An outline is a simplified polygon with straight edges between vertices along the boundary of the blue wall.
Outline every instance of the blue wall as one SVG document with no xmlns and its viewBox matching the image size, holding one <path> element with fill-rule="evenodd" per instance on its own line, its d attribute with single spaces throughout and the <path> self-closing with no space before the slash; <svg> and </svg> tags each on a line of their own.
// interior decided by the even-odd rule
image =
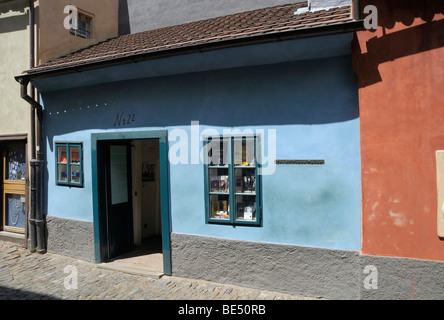
<svg viewBox="0 0 444 320">
<path fill-rule="evenodd" d="M 263 228 L 205 225 L 204 174 L 203 165 L 170 165 L 171 212 L 173 232 L 267 242 L 359 250 L 360 246 L 360 218 L 361 210 L 359 113 L 356 81 L 353 76 L 350 55 L 340 57 L 211 71 L 145 79 L 131 80 L 68 90 L 55 91 L 42 94 L 45 111 L 45 127 L 48 170 L 46 176 L 48 198 L 46 208 L 49 215 L 92 221 L 91 133 L 128 130 L 169 129 L 181 128 L 189 132 L 191 121 L 199 121 L 201 130 L 208 128 L 228 128 L 275 129 L 277 136 L 276 147 L 277 159 L 324 159 L 326 165 L 316 166 L 278 165 L 274 174 L 263 176 Z M 84 142 L 85 188 L 70 188 L 55 185 L 54 143 L 60 141 Z M 121 112 L 135 116 L 135 122 L 125 127 L 114 127 L 116 116 Z"/>
</svg>

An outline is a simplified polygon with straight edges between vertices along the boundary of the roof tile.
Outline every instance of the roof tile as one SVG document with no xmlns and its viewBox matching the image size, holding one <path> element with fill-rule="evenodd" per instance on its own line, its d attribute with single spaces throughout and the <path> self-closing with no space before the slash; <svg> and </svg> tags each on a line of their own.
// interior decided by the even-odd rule
<svg viewBox="0 0 444 320">
<path fill-rule="evenodd" d="M 29 74 L 37 72 L 76 66 L 128 56 L 208 43 L 213 43 L 225 40 L 244 38 L 265 34 L 270 34 L 325 25 L 332 25 L 352 21 L 351 8 L 348 6 L 310 12 L 294 15 L 296 10 L 307 6 L 307 2 L 298 2 L 298 3 L 283 5 L 261 9 L 215 18 L 209 19 L 122 36 L 110 39 L 50 61 L 27 71 Z"/>
</svg>

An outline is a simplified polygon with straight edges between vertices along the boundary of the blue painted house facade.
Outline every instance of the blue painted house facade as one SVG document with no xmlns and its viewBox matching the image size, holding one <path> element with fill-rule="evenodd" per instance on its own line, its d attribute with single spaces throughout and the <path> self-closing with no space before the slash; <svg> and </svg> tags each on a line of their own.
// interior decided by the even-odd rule
<svg viewBox="0 0 444 320">
<path fill-rule="evenodd" d="M 96 54 L 91 62 L 76 63 L 62 58 L 24 74 L 39 91 L 44 112 L 43 133 L 44 144 L 43 203 L 48 233 L 48 250 L 103 264 L 155 236 L 162 238 L 163 273 L 309 295 L 342 298 L 358 298 L 360 277 L 356 268 L 361 242 L 361 172 L 358 91 L 352 67 L 351 48 L 353 32 L 361 26 L 350 17 L 350 7 L 342 7 L 347 16 L 343 21 L 285 32 L 270 28 L 270 34 L 257 34 L 190 45 L 183 48 L 173 47 L 139 55 L 127 53 L 108 59 L 106 53 Z M 303 6 L 296 4 L 272 9 L 294 12 Z M 328 10 L 326 19 L 333 19 L 334 10 Z M 109 41 L 122 41 L 128 35 Z M 76 54 L 89 54 L 89 48 Z M 310 20 L 310 11 L 303 16 Z"/>
</svg>

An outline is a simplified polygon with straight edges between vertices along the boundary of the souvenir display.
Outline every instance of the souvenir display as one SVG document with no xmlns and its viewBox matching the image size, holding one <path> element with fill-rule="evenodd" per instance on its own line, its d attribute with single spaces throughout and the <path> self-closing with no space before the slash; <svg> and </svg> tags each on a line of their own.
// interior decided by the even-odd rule
<svg viewBox="0 0 444 320">
<path fill-rule="evenodd" d="M 237 211 L 236 218 L 237 220 L 246 221 L 251 221 L 256 219 L 256 206 L 255 202 L 251 202 L 247 199 L 245 202 L 245 197 L 243 198 L 237 199 L 240 200 L 236 203 Z"/>
<path fill-rule="evenodd" d="M 237 193 L 255 193 L 256 191 L 256 182 L 255 169 L 253 168 L 236 168 L 235 173 L 236 194 Z"/>
<path fill-rule="evenodd" d="M 219 223 L 257 224 L 261 220 L 256 211 L 256 206 L 258 187 L 256 179 L 257 173 L 255 154 L 255 142 L 254 138 L 241 139 L 233 138 L 230 140 L 210 140 L 207 145 L 209 147 L 206 178 L 207 178 L 208 202 L 208 222 Z M 230 180 L 235 185 L 230 189 Z M 234 215 L 229 214 L 234 211 Z"/>
<path fill-rule="evenodd" d="M 81 144 L 61 143 L 56 144 L 57 166 L 57 183 L 61 185 L 65 185 L 82 186 L 82 179 L 81 148 L 82 148 Z"/>
<path fill-rule="evenodd" d="M 243 192 L 246 193 L 251 193 L 255 191 L 255 177 L 254 175 L 250 175 L 248 176 L 244 176 L 243 179 L 244 183 L 244 187 Z"/>
<path fill-rule="evenodd" d="M 228 170 L 224 169 L 210 169 L 210 192 L 225 192 L 223 193 L 229 192 L 229 181 Z"/>
<path fill-rule="evenodd" d="M 215 200 L 211 202 L 211 207 L 212 213 L 211 211 L 212 218 L 221 219 L 229 219 L 228 202 L 227 200 Z"/>
</svg>

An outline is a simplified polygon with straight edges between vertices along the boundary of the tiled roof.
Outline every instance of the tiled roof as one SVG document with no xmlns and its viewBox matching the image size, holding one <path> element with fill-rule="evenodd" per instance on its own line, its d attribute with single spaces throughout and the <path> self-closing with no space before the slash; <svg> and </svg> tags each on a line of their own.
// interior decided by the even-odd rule
<svg viewBox="0 0 444 320">
<path fill-rule="evenodd" d="M 45 63 L 28 71 L 28 74 L 62 68 L 75 67 L 87 64 L 127 57 L 182 48 L 204 44 L 216 43 L 227 40 L 244 39 L 256 36 L 277 34 L 283 32 L 325 26 L 335 25 L 353 21 L 351 14 L 351 7 L 347 6 L 326 10 L 310 11 L 294 14 L 297 10 L 307 6 L 307 2 L 298 2 L 298 3 L 283 5 L 261 9 L 215 18 L 147 31 L 134 34 L 130 34 L 110 39 Z"/>
</svg>

